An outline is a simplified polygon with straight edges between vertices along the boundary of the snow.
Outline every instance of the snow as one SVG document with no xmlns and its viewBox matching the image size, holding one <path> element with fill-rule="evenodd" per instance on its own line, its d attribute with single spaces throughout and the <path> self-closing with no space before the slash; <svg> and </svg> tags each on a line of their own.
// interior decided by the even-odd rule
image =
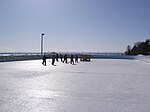
<svg viewBox="0 0 150 112">
<path fill-rule="evenodd" d="M 145 62 L 150 63 L 150 56 L 148 55 L 149 56 L 139 55 L 138 54 L 137 59 Z"/>
<path fill-rule="evenodd" d="M 149 112 L 150 108 L 150 63 L 138 60 L 116 59 L 94 59 L 90 62 L 80 62 L 75 65 L 61 63 L 57 61 L 56 66 L 52 66 L 50 60 L 47 60 L 47 66 L 42 66 L 42 60 L 26 61 L 21 61 L 0 63 L 0 112 Z"/>
</svg>

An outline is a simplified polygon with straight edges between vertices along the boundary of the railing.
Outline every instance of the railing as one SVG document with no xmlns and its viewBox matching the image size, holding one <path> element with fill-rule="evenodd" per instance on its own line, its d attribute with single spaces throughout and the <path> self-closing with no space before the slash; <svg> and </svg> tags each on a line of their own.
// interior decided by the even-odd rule
<svg viewBox="0 0 150 112">
<path fill-rule="evenodd" d="M 150 56 L 142 56 L 144 55 L 140 56 L 135 56 L 125 55 L 122 53 L 87 53 L 90 55 L 91 59 L 137 59 L 143 61 L 149 62 L 150 64 Z M 39 53 L 35 54 L 33 53 L 29 54 L 29 53 L 24 54 L 18 53 L 20 54 L 14 54 L 10 53 L 12 54 L 4 54 L 2 55 L 1 53 L 0 58 L 0 62 L 15 61 L 30 60 L 42 59 L 43 57 L 43 55 L 37 54 Z M 48 58 L 52 58 L 53 55 L 55 55 L 55 53 L 48 53 L 50 54 L 46 54 L 47 59 Z M 77 53 L 74 55 L 79 55 L 78 56 L 80 59 L 80 55 L 84 53 L 79 53 L 77 54 Z M 67 53 L 69 54 L 71 53 Z M 69 59 L 69 55 L 68 56 Z M 62 54 L 63 56 L 63 53 Z"/>
<path fill-rule="evenodd" d="M 0 62 L 14 61 L 18 61 L 27 60 L 31 60 L 42 59 L 43 56 L 41 55 L 25 55 L 19 56 L 15 56 L 11 55 L 13 56 L 0 56 Z"/>
</svg>

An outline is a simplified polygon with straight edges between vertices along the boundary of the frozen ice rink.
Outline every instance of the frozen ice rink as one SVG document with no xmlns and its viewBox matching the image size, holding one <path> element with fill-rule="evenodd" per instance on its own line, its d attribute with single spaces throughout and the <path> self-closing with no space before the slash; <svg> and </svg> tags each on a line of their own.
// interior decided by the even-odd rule
<svg viewBox="0 0 150 112">
<path fill-rule="evenodd" d="M 96 60 L 96 59 L 89 62 L 81 62 L 74 65 L 57 62 L 56 66 L 52 66 L 48 59 L 47 62 L 47 66 L 42 66 L 42 60 L 28 61 L 21 61 L 0 63 L 0 112 L 150 112 L 150 64 L 142 61 L 136 60 L 131 60 L 113 59 L 115 60 L 107 59 L 102 59 Z"/>
</svg>

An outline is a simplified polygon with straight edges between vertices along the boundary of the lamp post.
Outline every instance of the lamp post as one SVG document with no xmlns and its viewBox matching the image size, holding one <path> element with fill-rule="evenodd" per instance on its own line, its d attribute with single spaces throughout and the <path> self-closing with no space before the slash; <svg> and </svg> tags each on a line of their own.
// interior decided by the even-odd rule
<svg viewBox="0 0 150 112">
<path fill-rule="evenodd" d="M 44 33 L 42 33 L 41 36 L 41 56 L 43 53 L 43 41 Z"/>
</svg>

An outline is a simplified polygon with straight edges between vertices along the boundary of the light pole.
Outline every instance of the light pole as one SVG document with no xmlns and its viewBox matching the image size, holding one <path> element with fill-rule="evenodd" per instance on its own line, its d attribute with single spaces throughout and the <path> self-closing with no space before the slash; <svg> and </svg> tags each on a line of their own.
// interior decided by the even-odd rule
<svg viewBox="0 0 150 112">
<path fill-rule="evenodd" d="M 41 36 L 41 56 L 43 53 L 43 39 L 44 33 L 42 33 Z"/>
</svg>

